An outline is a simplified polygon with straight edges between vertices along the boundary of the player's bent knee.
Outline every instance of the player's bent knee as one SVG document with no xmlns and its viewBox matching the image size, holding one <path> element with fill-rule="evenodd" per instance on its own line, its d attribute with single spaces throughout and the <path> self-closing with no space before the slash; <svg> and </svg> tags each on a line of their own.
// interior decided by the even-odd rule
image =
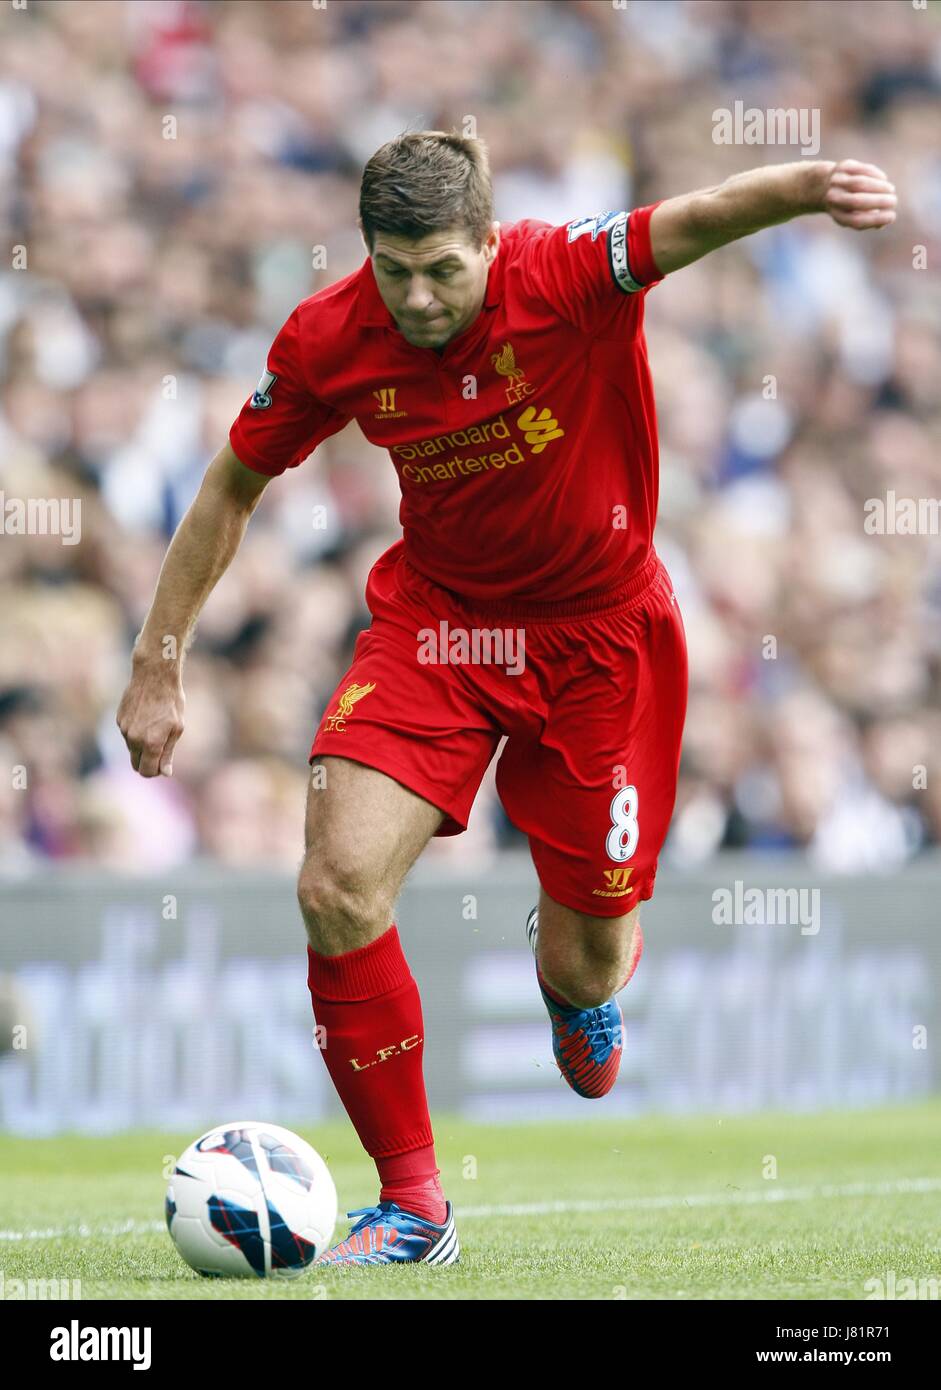
<svg viewBox="0 0 941 1390">
<path fill-rule="evenodd" d="M 298 879 L 298 898 L 305 915 L 315 919 L 345 917 L 351 920 L 359 920 L 370 915 L 376 895 L 374 887 L 354 872 L 307 858 Z"/>
<path fill-rule="evenodd" d="M 354 868 L 328 864 L 315 855 L 308 854 L 300 873 L 297 886 L 298 901 L 313 947 L 331 953 L 355 949 L 373 939 L 390 925 L 391 904 L 369 877 Z"/>
</svg>

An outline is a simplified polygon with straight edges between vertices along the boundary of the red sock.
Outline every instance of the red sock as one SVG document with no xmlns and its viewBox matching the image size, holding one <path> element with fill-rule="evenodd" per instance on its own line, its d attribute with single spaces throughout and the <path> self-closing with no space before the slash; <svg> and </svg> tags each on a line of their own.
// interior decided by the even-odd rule
<svg viewBox="0 0 941 1390">
<path fill-rule="evenodd" d="M 401 949 L 395 924 L 383 935 L 366 946 L 338 956 L 323 956 L 308 946 L 309 971 L 308 980 L 316 1023 L 325 1030 L 323 1054 L 331 1079 L 363 1145 L 376 1162 L 382 1186 L 381 1196 L 438 1224 L 445 1219 L 445 1203 L 440 1184 L 422 1071 L 423 1025 L 419 993 Z"/>
<path fill-rule="evenodd" d="M 404 1210 L 417 1213 L 438 1224 L 446 1219 L 446 1206 L 432 1144 L 425 1148 L 376 1160 L 381 1182 L 380 1200 L 396 1201 Z"/>
</svg>

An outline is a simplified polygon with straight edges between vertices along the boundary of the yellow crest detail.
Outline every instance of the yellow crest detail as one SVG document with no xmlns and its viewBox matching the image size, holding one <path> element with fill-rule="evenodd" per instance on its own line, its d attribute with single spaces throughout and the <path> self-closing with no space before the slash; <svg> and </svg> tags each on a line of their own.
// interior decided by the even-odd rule
<svg viewBox="0 0 941 1390">
<path fill-rule="evenodd" d="M 498 374 L 507 379 L 506 390 L 507 404 L 517 403 L 534 392 L 536 388 L 525 379 L 525 372 L 516 363 L 515 350 L 510 342 L 505 342 L 498 353 L 491 354 L 491 361 Z"/>
<path fill-rule="evenodd" d="M 376 683 L 361 684 L 354 682 L 346 688 L 339 698 L 337 712 L 327 718 L 327 732 L 343 732 L 345 727 L 345 720 L 351 716 L 355 704 L 376 688 Z"/>
<path fill-rule="evenodd" d="M 511 343 L 506 342 L 498 353 L 492 354 L 491 361 L 498 373 L 515 381 L 521 380 L 526 374 L 516 366 L 515 351 Z"/>
<path fill-rule="evenodd" d="M 517 418 L 517 423 L 522 430 L 525 438 L 534 454 L 540 454 L 549 442 L 564 435 L 565 431 L 560 426 L 549 410 L 545 408 L 537 415 L 534 407 L 529 405 Z"/>
</svg>

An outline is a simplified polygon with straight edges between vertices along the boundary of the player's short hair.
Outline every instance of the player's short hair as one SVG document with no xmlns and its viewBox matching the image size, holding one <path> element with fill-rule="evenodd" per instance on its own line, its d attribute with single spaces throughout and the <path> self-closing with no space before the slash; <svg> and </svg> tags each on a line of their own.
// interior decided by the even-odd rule
<svg viewBox="0 0 941 1390">
<path fill-rule="evenodd" d="M 493 198 L 488 152 L 481 140 L 435 130 L 404 132 L 378 149 L 365 165 L 361 184 L 359 206 L 365 240 L 371 255 L 377 231 L 416 240 L 433 233 L 461 226 L 474 246 L 480 250 L 493 222 Z"/>
</svg>

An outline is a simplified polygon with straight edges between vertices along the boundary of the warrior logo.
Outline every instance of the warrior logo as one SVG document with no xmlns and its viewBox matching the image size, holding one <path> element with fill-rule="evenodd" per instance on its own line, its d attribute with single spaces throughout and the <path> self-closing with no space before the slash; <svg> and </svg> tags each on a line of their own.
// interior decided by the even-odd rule
<svg viewBox="0 0 941 1390">
<path fill-rule="evenodd" d="M 373 395 L 379 407 L 374 413 L 373 419 L 381 419 L 398 418 L 406 416 L 409 412 L 396 408 L 396 394 L 398 387 L 384 387 L 373 391 Z"/>
<path fill-rule="evenodd" d="M 606 889 L 593 889 L 593 895 L 608 897 L 621 897 L 626 896 L 633 892 L 633 888 L 628 886 L 632 868 L 620 868 L 616 869 L 607 869 L 603 871 L 606 884 Z"/>
</svg>

